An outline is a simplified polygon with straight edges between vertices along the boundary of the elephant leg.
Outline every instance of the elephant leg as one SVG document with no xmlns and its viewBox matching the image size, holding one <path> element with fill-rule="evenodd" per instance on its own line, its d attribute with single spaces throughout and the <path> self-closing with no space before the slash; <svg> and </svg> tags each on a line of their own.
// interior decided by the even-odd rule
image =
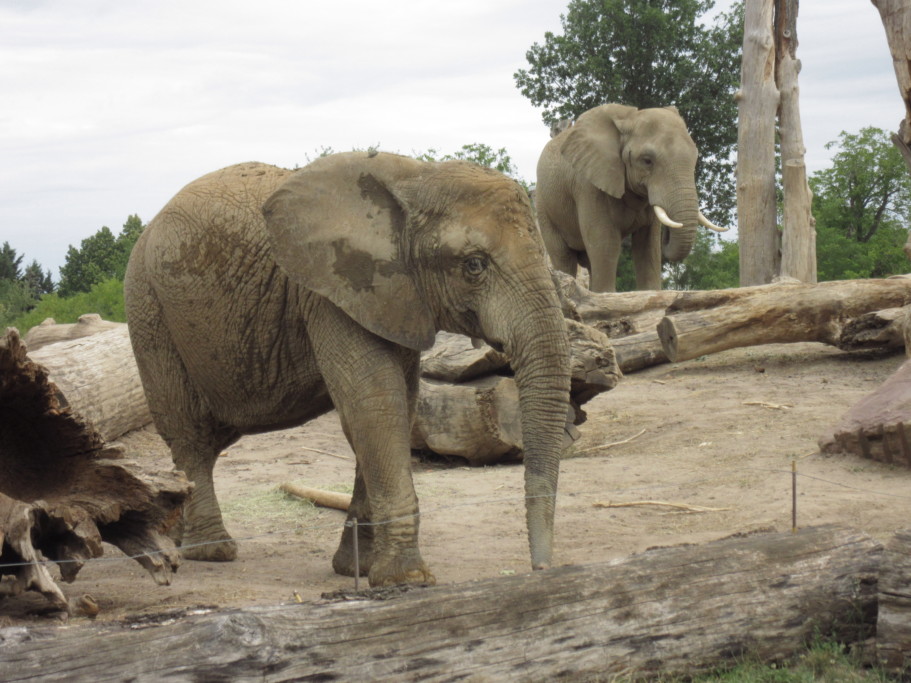
<svg viewBox="0 0 911 683">
<path fill-rule="evenodd" d="M 183 471 L 194 484 L 194 488 L 183 514 L 183 529 L 180 541 L 182 557 L 190 560 L 205 561 L 233 561 L 237 555 L 236 543 L 225 528 L 215 491 L 213 477 L 213 469 L 218 456 L 224 447 L 236 440 L 236 436 L 230 438 L 211 421 L 195 421 L 189 430 L 199 430 L 195 435 L 188 436 L 186 423 L 179 426 L 179 436 L 164 437 L 171 450 L 175 467 Z M 166 427 L 162 434 L 169 433 Z"/>
<path fill-rule="evenodd" d="M 650 226 L 641 228 L 633 232 L 631 237 L 632 245 L 632 253 L 637 289 L 642 290 L 661 290 L 662 257 L 661 250 L 661 224 L 654 221 Z"/>
<path fill-rule="evenodd" d="M 315 307 L 307 326 L 316 360 L 339 414 L 346 435 L 358 459 L 353 508 L 357 514 L 369 515 L 362 522 L 372 527 L 372 551 L 367 559 L 370 585 L 377 586 L 407 583 L 434 583 L 434 578 L 421 557 L 418 547 L 418 504 L 411 477 L 410 435 L 419 360 L 418 352 L 404 349 L 367 331 L 328 301 L 322 299 Z M 343 573 L 353 574 L 354 569 L 346 555 L 350 550 L 350 533 L 344 534 L 333 566 L 340 565 Z"/>
<path fill-rule="evenodd" d="M 539 228 L 548 254 L 552 264 L 555 269 L 576 277 L 578 269 L 578 257 L 576 252 L 569 247 L 550 221 L 546 216 L 539 216 Z"/>
<path fill-rule="evenodd" d="M 590 286 L 591 291 L 598 292 L 616 292 L 617 269 L 622 249 L 622 236 L 619 231 L 607 226 L 598 236 L 597 242 L 593 244 L 587 243 L 587 254 L 591 265 L 590 270 L 591 277 Z"/>
<path fill-rule="evenodd" d="M 183 471 L 195 487 L 184 509 L 181 528 L 178 533 L 182 556 L 190 560 L 230 561 L 236 558 L 237 548 L 224 526 L 213 483 L 213 468 L 219 453 L 240 436 L 234 429 L 219 423 L 208 412 L 193 386 L 165 325 L 154 295 L 148 290 L 137 300 L 142 303 L 131 314 L 131 335 L 137 350 L 136 359 L 156 428 L 170 449 L 175 467 Z"/>
<path fill-rule="evenodd" d="M 372 517 L 366 492 L 366 486 L 360 465 L 356 465 L 356 471 L 354 487 L 351 503 L 348 509 L 346 522 L 340 543 L 332 562 L 333 570 L 340 575 L 349 576 L 354 576 L 356 571 L 356 564 L 360 576 L 367 576 L 373 560 L 374 534 L 374 527 L 360 522 L 368 522 Z M 355 561 L 353 538 L 354 534 L 352 521 L 358 519 L 358 557 Z"/>
</svg>

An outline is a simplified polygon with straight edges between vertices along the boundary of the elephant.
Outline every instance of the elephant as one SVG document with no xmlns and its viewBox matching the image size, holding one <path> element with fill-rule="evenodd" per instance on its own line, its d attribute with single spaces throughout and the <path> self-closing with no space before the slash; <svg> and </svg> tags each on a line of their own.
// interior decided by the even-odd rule
<svg viewBox="0 0 911 683">
<path fill-rule="evenodd" d="M 630 236 L 637 289 L 661 289 L 662 256 L 673 263 L 682 260 L 691 252 L 698 224 L 717 231 L 727 230 L 714 225 L 699 211 L 695 181 L 697 149 L 682 118 L 674 107 L 640 109 L 618 104 L 605 104 L 584 112 L 577 121 L 552 137 L 541 153 L 537 167 L 536 204 L 538 223 L 554 268 L 575 277 L 579 263 L 590 269 L 590 289 L 608 293 L 616 290 L 616 274 L 623 238 Z"/>
<path fill-rule="evenodd" d="M 124 291 L 131 342 L 155 425 L 171 451 L 174 463 L 196 484 L 183 518 L 182 555 L 193 560 L 231 561 L 238 547 L 225 528 L 213 486 L 213 466 L 220 452 L 243 435 L 299 425 L 335 408 L 356 458 L 354 487 L 348 519 L 358 519 L 359 570 L 373 586 L 435 582 L 418 549 L 418 503 L 412 480 L 409 440 L 419 382 L 420 351 L 432 347 L 437 331 L 444 330 L 484 340 L 510 357 L 518 390 L 524 446 L 527 527 L 532 567 L 547 568 L 552 559 L 555 494 L 569 399 L 569 350 L 565 320 L 527 194 L 516 182 L 495 171 L 462 161 L 434 163 L 373 151 L 328 155 L 294 172 L 259 163 L 244 163 L 210 173 L 186 185 L 153 219 L 138 240 L 128 263 Z M 346 523 L 332 566 L 338 574 L 354 576 L 352 524 Z"/>
</svg>

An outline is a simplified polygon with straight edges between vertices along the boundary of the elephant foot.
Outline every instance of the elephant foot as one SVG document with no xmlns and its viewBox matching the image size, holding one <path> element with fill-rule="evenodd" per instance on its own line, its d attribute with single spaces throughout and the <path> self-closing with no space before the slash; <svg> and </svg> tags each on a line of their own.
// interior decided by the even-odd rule
<svg viewBox="0 0 911 683">
<path fill-rule="evenodd" d="M 353 546 L 353 528 L 346 526 L 343 531 L 341 540 L 332 562 L 333 570 L 340 575 L 353 577 L 355 573 L 355 565 L 359 566 L 359 576 L 367 576 L 372 565 L 373 553 L 373 528 L 369 526 L 358 526 L 358 557 L 356 563 Z"/>
<path fill-rule="evenodd" d="M 377 557 L 374 561 L 368 574 L 370 587 L 379 587 L 406 584 L 429 585 L 435 585 L 436 579 L 423 561 L 416 549 L 415 550 L 407 554 L 388 557 Z"/>
<path fill-rule="evenodd" d="M 200 538 L 194 541 L 185 537 L 180 551 L 183 558 L 194 561 L 221 562 L 229 562 L 237 559 L 237 543 L 229 537 L 222 540 L 216 540 L 212 541 Z"/>
</svg>

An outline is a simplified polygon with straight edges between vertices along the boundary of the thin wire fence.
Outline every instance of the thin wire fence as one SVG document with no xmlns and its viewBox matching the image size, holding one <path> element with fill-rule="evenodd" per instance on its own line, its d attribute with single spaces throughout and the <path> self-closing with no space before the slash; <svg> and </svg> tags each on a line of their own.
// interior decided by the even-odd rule
<svg viewBox="0 0 911 683">
<path fill-rule="evenodd" d="M 716 471 L 712 477 L 699 477 L 694 479 L 623 488 L 562 492 L 557 495 L 558 510 L 561 497 L 573 498 L 598 495 L 603 496 L 619 495 L 710 483 L 734 472 L 748 471 L 787 475 L 792 479 L 792 529 L 797 529 L 797 480 L 805 479 L 855 491 L 869 495 L 903 499 L 911 501 L 911 496 L 873 490 L 797 471 L 795 459 L 791 470 L 745 466 Z M 525 502 L 529 497 L 522 495 L 508 495 L 489 498 L 473 499 L 445 505 L 430 506 L 419 512 L 379 522 L 356 520 L 356 526 L 374 527 L 437 514 L 454 509 L 484 505 L 517 504 Z M 73 563 L 90 564 L 132 561 L 168 552 L 163 550 L 129 555 L 92 558 L 31 561 L 0 563 L 0 571 L 24 566 Z M 287 535 L 298 535 L 304 532 L 339 528 L 338 521 L 326 521 L 235 537 L 235 541 L 242 542 Z M 211 541 L 180 546 L 182 550 L 216 544 L 223 541 Z"/>
</svg>

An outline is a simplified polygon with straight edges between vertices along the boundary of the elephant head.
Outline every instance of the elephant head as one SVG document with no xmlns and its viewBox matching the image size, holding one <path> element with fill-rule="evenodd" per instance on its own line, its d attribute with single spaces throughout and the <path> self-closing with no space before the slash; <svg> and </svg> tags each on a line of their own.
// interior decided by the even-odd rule
<svg viewBox="0 0 911 683">
<path fill-rule="evenodd" d="M 263 210 L 275 259 L 292 280 L 325 297 L 372 333 L 410 349 L 421 350 L 432 346 L 436 331 L 445 330 L 483 339 L 509 354 L 519 390 L 525 455 L 528 528 L 533 567 L 548 566 L 551 555 L 554 504 L 569 385 L 569 355 L 565 325 L 526 194 L 517 183 L 494 171 L 464 162 L 428 163 L 390 154 L 350 153 L 322 158 L 292 175 L 265 203 Z"/>
<path fill-rule="evenodd" d="M 582 176 L 600 190 L 617 199 L 631 193 L 647 200 L 659 220 L 666 228 L 661 251 L 665 259 L 676 262 L 686 258 L 693 245 L 698 224 L 717 231 L 727 230 L 713 225 L 699 210 L 695 181 L 695 171 L 698 152 L 682 118 L 674 107 L 642 109 L 616 104 L 606 104 L 583 113 L 567 134 L 561 152 Z"/>
</svg>

